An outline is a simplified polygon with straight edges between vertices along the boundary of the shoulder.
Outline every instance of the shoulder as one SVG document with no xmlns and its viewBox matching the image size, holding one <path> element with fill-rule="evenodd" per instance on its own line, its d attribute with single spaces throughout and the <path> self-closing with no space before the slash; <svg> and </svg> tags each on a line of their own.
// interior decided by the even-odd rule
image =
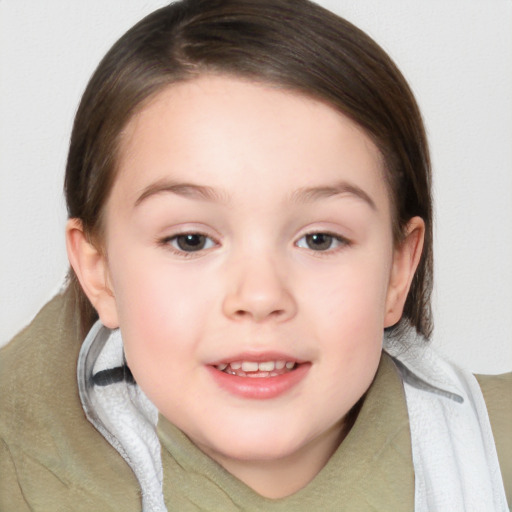
<svg viewBox="0 0 512 512">
<path fill-rule="evenodd" d="M 79 342 L 72 337 L 69 332 L 64 332 L 66 325 L 65 317 L 67 301 L 65 295 L 58 295 L 45 305 L 32 322 L 16 336 L 13 340 L 0 350 L 0 386 L 2 390 L 0 397 L 0 403 L 3 413 L 0 422 L 0 427 L 3 434 L 10 429 L 18 433 L 17 423 L 34 416 L 34 412 L 44 412 L 44 408 L 37 407 L 37 403 L 43 398 L 49 397 L 51 389 L 55 395 L 54 387 L 69 379 L 72 360 L 79 349 Z"/>
<path fill-rule="evenodd" d="M 500 375 L 476 375 L 479 384 L 486 404 L 494 437 L 508 501 L 512 505 L 512 372 Z"/>
<path fill-rule="evenodd" d="M 131 471 L 122 459 L 85 418 L 78 395 L 76 380 L 76 363 L 81 344 L 76 327 L 75 315 L 69 294 L 65 293 L 57 296 L 44 306 L 33 321 L 0 351 L 0 446 L 0 470 L 2 477 L 17 482 L 16 486 L 10 487 L 9 494 L 1 487 L 0 504 L 23 498 L 29 508 L 49 510 L 67 503 L 75 510 L 109 510 L 123 503 L 123 510 L 137 510 L 140 506 L 138 487 Z"/>
</svg>

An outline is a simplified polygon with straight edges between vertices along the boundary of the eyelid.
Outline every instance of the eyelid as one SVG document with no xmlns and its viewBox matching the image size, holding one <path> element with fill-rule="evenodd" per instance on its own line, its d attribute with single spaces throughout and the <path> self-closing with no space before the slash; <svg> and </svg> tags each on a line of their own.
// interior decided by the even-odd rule
<svg viewBox="0 0 512 512">
<path fill-rule="evenodd" d="M 174 231 L 167 235 L 158 237 L 156 240 L 157 245 L 158 245 L 181 257 L 199 257 L 203 255 L 221 244 L 219 237 L 207 233 L 205 229 L 190 227 L 192 226 L 183 226 L 175 229 Z M 185 236 L 188 235 L 198 235 L 203 236 L 212 242 L 212 246 L 192 251 L 186 251 L 174 246 L 171 242 L 181 236 Z"/>
<path fill-rule="evenodd" d="M 352 240 L 341 234 L 329 229 L 325 229 L 318 228 L 314 229 L 311 229 L 303 233 L 296 241 L 294 245 L 301 249 L 304 249 L 309 251 L 315 253 L 316 256 L 320 256 L 334 253 L 344 249 L 345 247 L 349 247 L 353 244 Z M 315 250 L 308 247 L 300 247 L 299 242 L 307 237 L 316 234 L 320 234 L 332 237 L 335 240 L 340 244 L 336 247 L 323 250 Z"/>
<path fill-rule="evenodd" d="M 184 253 L 193 252 L 198 252 L 203 251 L 209 249 L 215 245 L 215 241 L 210 237 L 206 235 L 199 233 L 187 233 L 183 234 L 179 234 L 172 237 L 168 239 L 168 243 L 169 243 L 179 252 L 186 252 Z M 205 247 L 195 250 L 187 251 L 183 249 L 179 248 L 179 244 L 178 243 L 180 238 L 189 236 L 189 235 L 202 237 L 206 240 Z M 176 242 L 178 246 L 174 245 L 174 242 Z"/>
</svg>

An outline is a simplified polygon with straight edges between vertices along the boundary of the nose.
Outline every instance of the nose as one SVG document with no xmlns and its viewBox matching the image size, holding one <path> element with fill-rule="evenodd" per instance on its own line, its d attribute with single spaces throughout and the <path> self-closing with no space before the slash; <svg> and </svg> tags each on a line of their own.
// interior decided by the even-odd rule
<svg viewBox="0 0 512 512">
<path fill-rule="evenodd" d="M 256 322 L 271 320 L 282 322 L 292 318 L 296 315 L 297 306 L 294 297 L 286 283 L 285 275 L 279 271 L 278 265 L 271 261 L 260 257 L 252 257 L 239 264 L 233 264 L 230 270 L 231 277 L 228 281 L 228 288 L 223 301 L 223 311 L 226 316 L 234 320 L 251 319 Z"/>
</svg>

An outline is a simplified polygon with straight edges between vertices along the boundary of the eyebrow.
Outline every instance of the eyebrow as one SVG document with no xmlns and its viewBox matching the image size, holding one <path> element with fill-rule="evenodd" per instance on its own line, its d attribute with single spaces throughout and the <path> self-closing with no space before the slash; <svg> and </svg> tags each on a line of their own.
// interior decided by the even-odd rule
<svg viewBox="0 0 512 512">
<path fill-rule="evenodd" d="M 207 186 L 184 182 L 169 181 L 164 179 L 155 182 L 147 186 L 138 197 L 133 206 L 136 207 L 149 197 L 164 193 L 172 193 L 183 197 L 207 201 L 216 202 L 227 203 L 229 198 L 224 194 L 211 187 Z M 302 203 L 313 202 L 325 198 L 333 197 L 339 195 L 351 195 L 363 201 L 370 206 L 372 210 L 377 210 L 376 204 L 368 194 L 361 188 L 353 184 L 343 181 L 331 185 L 310 187 L 304 187 L 296 190 L 291 194 L 290 199 L 292 203 Z"/>
<path fill-rule="evenodd" d="M 184 182 L 177 182 L 166 180 L 160 180 L 147 186 L 138 197 L 134 204 L 135 208 L 145 200 L 153 196 L 164 193 L 172 193 L 183 197 L 215 202 L 227 202 L 227 197 L 211 187 Z"/>
<path fill-rule="evenodd" d="M 356 185 L 343 181 L 341 181 L 333 185 L 330 185 L 300 188 L 292 193 L 291 198 L 291 202 L 296 203 L 312 202 L 320 199 L 332 197 L 340 195 L 348 195 L 353 196 L 363 201 L 374 210 L 378 210 L 375 203 L 368 193 Z"/>
</svg>

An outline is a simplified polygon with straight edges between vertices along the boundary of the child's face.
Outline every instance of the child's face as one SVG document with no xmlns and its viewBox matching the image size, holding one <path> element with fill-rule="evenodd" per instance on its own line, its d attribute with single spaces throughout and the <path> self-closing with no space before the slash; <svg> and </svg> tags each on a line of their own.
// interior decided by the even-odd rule
<svg viewBox="0 0 512 512">
<path fill-rule="evenodd" d="M 380 359 L 383 328 L 398 321 L 410 276 L 400 270 L 401 257 L 392 242 L 390 205 L 380 155 L 373 143 L 353 122 L 322 103 L 294 93 L 226 77 L 207 77 L 169 87 L 132 119 L 125 132 L 118 175 L 106 208 L 105 238 L 107 282 L 114 296 L 96 305 L 105 324 L 121 326 L 127 361 L 139 385 L 168 419 L 182 429 L 203 450 L 229 468 L 240 461 L 275 460 L 311 452 L 320 468 L 340 441 L 344 416 L 368 389 Z"/>
</svg>

